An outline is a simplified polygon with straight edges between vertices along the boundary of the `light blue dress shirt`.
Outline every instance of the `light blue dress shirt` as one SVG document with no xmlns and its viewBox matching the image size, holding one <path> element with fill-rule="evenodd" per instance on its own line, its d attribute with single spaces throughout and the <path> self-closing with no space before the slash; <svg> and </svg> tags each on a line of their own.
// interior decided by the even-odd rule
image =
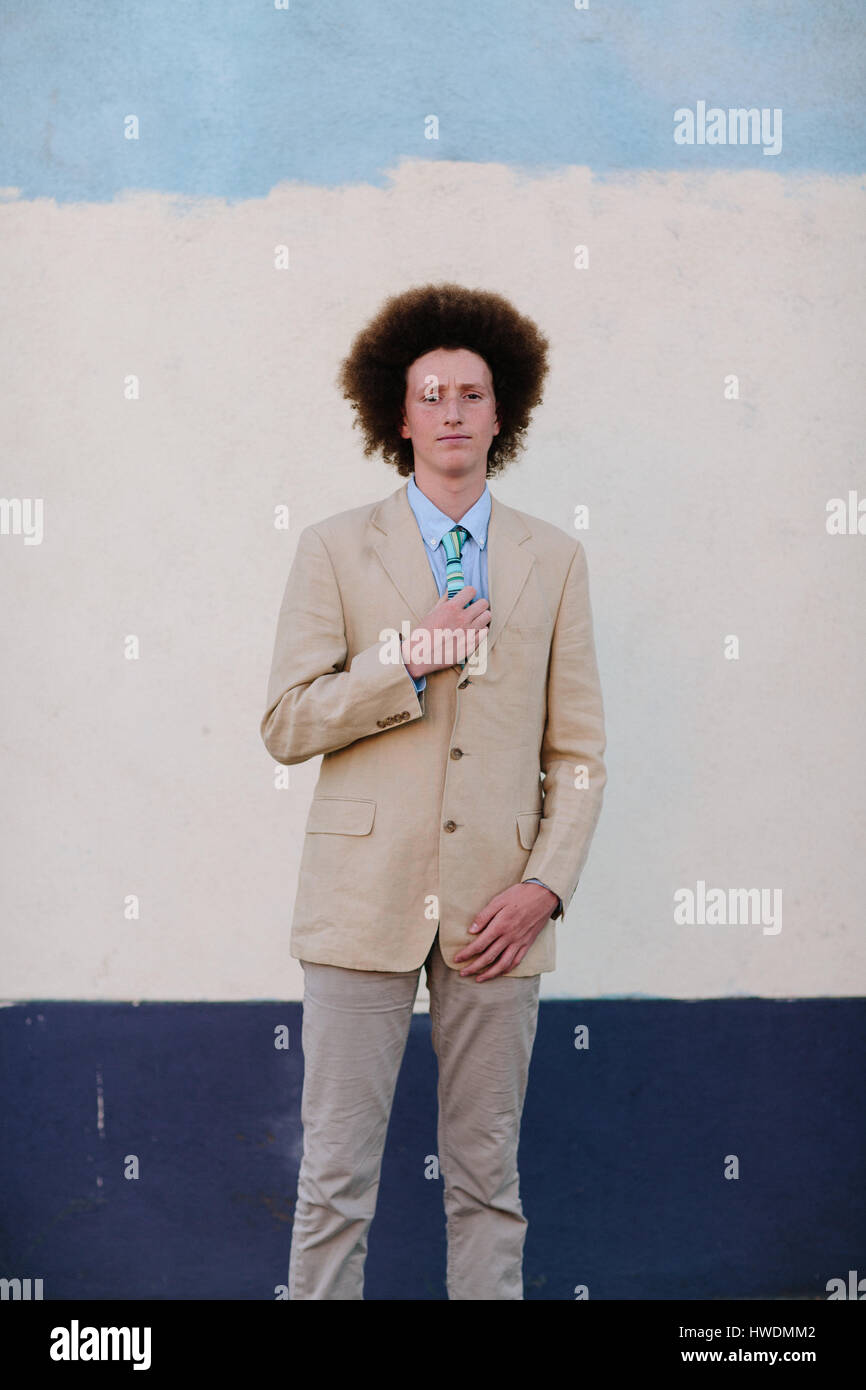
<svg viewBox="0 0 866 1390">
<path fill-rule="evenodd" d="M 476 589 L 475 599 L 483 598 L 489 601 L 487 567 L 487 534 L 491 510 L 491 495 L 486 484 L 480 497 L 457 523 L 439 509 L 418 487 L 412 474 L 407 485 L 407 497 L 417 521 L 440 596 L 444 596 L 446 591 L 446 556 L 442 541 L 444 536 L 459 524 L 469 532 L 461 551 L 461 566 L 465 582 Z M 419 692 L 426 684 L 426 675 L 413 680 Z"/>
<path fill-rule="evenodd" d="M 457 522 L 440 510 L 420 489 L 411 474 L 407 488 L 407 498 L 417 521 L 440 597 L 446 594 L 446 559 L 442 538 L 458 524 L 469 532 L 461 550 L 461 567 L 466 585 L 473 585 L 476 591 L 474 599 L 483 598 L 489 601 L 488 585 L 487 538 L 491 507 L 491 495 L 486 484 L 480 497 Z M 418 693 L 426 686 L 426 675 L 415 679 L 408 671 Z M 537 878 L 525 881 L 541 883 Z M 561 908 L 561 901 L 557 896 L 557 903 Z"/>
</svg>

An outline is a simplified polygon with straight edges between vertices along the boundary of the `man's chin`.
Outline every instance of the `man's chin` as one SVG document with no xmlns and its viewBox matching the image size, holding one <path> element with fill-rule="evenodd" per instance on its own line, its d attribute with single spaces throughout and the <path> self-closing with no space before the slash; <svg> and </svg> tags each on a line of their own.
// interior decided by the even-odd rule
<svg viewBox="0 0 866 1390">
<path fill-rule="evenodd" d="M 474 455 L 470 455 L 468 451 L 460 449 L 438 452 L 432 459 L 422 461 L 422 466 L 448 477 L 461 476 L 470 476 L 482 469 L 486 472 L 486 456 L 483 460 Z"/>
</svg>

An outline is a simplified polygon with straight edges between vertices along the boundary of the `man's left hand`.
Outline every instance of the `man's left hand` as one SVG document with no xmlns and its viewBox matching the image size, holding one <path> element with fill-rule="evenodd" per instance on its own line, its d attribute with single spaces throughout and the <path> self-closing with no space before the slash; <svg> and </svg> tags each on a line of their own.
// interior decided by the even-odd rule
<svg viewBox="0 0 866 1390">
<path fill-rule="evenodd" d="M 495 895 L 475 917 L 470 928 L 474 939 L 455 956 L 456 963 L 471 959 L 471 963 L 459 971 L 462 976 L 475 976 L 478 983 L 506 973 L 518 965 L 549 920 L 558 899 L 552 891 L 538 883 L 525 882 L 516 884 Z"/>
</svg>

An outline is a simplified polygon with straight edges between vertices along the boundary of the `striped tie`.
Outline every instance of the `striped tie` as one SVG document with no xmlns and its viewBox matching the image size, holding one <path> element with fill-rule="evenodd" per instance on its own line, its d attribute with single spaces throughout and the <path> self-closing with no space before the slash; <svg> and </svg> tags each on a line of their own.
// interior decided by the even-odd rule
<svg viewBox="0 0 866 1390">
<path fill-rule="evenodd" d="M 458 525 L 444 536 L 442 542 L 446 555 L 446 571 L 447 597 L 451 598 L 465 586 L 465 580 L 462 572 L 461 563 L 462 548 L 468 535 L 467 529 Z"/>
<path fill-rule="evenodd" d="M 466 582 L 462 572 L 461 560 L 462 548 L 469 533 L 463 526 L 458 525 L 445 535 L 442 540 L 446 556 L 446 589 L 448 598 L 452 598 L 464 587 Z M 466 661 L 457 662 L 460 669 L 464 668 Z"/>
</svg>

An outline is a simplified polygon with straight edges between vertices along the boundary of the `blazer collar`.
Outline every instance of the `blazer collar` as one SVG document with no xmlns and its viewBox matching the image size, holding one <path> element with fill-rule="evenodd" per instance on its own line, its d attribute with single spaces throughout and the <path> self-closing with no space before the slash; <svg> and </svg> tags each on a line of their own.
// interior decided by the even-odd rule
<svg viewBox="0 0 866 1390">
<path fill-rule="evenodd" d="M 416 620 L 420 621 L 437 602 L 439 595 L 418 524 L 407 497 L 408 482 L 377 504 L 370 515 L 369 523 L 376 531 L 372 544 L 384 568 Z M 491 615 L 487 643 L 490 651 L 507 622 L 535 561 L 531 552 L 522 547 L 531 534 L 518 512 L 502 503 L 491 492 L 491 510 L 487 536 L 488 554 L 488 580 Z"/>
</svg>

